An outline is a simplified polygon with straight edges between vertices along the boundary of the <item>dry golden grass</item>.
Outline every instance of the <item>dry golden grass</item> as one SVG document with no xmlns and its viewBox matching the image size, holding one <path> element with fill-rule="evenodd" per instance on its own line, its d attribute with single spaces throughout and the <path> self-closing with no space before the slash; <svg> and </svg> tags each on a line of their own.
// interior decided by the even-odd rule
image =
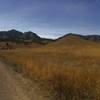
<svg viewBox="0 0 100 100">
<path fill-rule="evenodd" d="M 87 43 L 87 41 L 82 41 L 80 44 L 70 45 L 75 43 L 76 42 L 72 42 L 69 46 L 68 42 L 67 45 L 60 45 L 60 43 L 56 45 L 56 42 L 54 45 L 52 44 L 49 45 L 44 47 L 32 49 L 21 49 L 11 50 L 1 51 L 0 54 L 1 58 L 5 59 L 7 62 L 11 63 L 19 69 L 16 70 L 21 70 L 22 72 L 27 74 L 30 77 L 41 81 L 45 84 L 44 85 L 48 90 L 55 98 L 55 100 L 100 100 L 100 46 L 99 44 L 91 43 L 93 42 Z M 61 44 L 63 43 L 65 42 L 61 42 Z"/>
</svg>

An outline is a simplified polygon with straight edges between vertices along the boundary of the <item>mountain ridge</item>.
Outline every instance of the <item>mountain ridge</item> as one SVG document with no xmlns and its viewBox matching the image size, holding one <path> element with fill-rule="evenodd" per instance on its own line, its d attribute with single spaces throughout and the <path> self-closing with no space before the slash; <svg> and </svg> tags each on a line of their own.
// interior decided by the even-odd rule
<svg viewBox="0 0 100 100">
<path fill-rule="evenodd" d="M 63 36 L 56 39 L 52 39 L 44 38 L 41 37 L 35 33 L 30 31 L 25 32 L 21 32 L 14 29 L 7 31 L 0 31 L 0 41 L 6 41 L 21 42 L 26 42 L 26 41 L 30 42 L 34 42 L 42 44 L 46 44 L 54 41 L 58 41 L 65 38 L 65 37 L 70 38 L 76 38 L 74 37 L 86 40 L 88 40 L 96 42 L 100 42 L 100 35 L 84 35 L 72 33 L 66 34 Z"/>
<path fill-rule="evenodd" d="M 40 36 L 33 32 L 29 31 L 25 32 L 21 32 L 14 29 L 7 31 L 0 31 L 0 41 L 6 41 L 19 42 L 27 42 L 25 41 L 30 42 L 34 42 L 42 44 L 45 44 L 49 42 L 53 41 L 53 39 L 48 39 L 40 37 Z"/>
</svg>

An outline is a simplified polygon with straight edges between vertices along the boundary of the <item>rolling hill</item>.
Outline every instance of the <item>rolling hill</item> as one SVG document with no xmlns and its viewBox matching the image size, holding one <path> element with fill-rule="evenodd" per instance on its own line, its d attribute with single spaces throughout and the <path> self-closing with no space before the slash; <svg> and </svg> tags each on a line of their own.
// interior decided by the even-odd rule
<svg viewBox="0 0 100 100">
<path fill-rule="evenodd" d="M 85 36 L 77 34 L 76 34 L 71 33 L 67 34 L 55 40 L 56 42 L 54 43 L 58 44 L 61 43 L 62 45 L 65 44 L 73 45 L 78 44 L 85 43 L 86 44 L 90 44 L 94 42 L 99 41 L 99 34 L 96 39 L 95 36 L 96 35 L 91 35 Z"/>
<path fill-rule="evenodd" d="M 100 43 L 95 41 L 91 41 L 90 39 L 86 40 L 88 39 L 84 38 L 84 36 L 75 34 L 68 34 L 64 36 L 57 39 L 53 42 L 49 44 L 48 44 L 44 47 L 46 48 L 42 47 L 43 49 L 41 50 L 52 52 L 56 51 L 54 52 L 65 52 L 72 51 L 72 53 L 76 51 L 78 52 L 79 51 L 80 52 L 82 50 L 90 49 L 88 50 L 92 49 L 93 50 L 95 48 L 99 48 L 100 47 Z"/>
</svg>

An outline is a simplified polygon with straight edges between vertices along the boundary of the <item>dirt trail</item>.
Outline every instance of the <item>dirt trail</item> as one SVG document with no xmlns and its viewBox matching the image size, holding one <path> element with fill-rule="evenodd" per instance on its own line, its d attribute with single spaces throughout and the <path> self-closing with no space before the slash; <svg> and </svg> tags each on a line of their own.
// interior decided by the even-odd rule
<svg viewBox="0 0 100 100">
<path fill-rule="evenodd" d="M 22 76 L 15 72 L 11 69 L 10 68 L 10 67 L 5 64 L 1 62 L 0 63 L 0 100 L 51 100 L 50 97 L 45 95 L 45 97 L 42 93 L 42 91 L 40 92 L 38 85 L 37 85 L 29 80 L 25 78 L 22 77 Z"/>
</svg>

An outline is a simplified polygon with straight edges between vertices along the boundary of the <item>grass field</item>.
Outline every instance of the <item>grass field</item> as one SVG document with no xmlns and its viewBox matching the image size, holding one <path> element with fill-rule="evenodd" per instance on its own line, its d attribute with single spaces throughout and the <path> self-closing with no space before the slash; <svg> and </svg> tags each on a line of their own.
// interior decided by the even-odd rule
<svg viewBox="0 0 100 100">
<path fill-rule="evenodd" d="M 13 65 L 13 66 L 16 71 L 20 71 L 24 73 L 30 77 L 30 78 L 35 80 L 39 80 L 39 82 L 43 82 L 44 86 L 47 88 L 50 93 L 50 94 L 54 96 L 54 100 L 100 100 L 100 44 L 98 43 L 89 42 L 84 40 L 78 39 L 76 39 L 76 37 L 65 39 L 63 39 L 57 42 L 38 48 L 22 49 L 8 50 L 2 50 L 0 53 L 0 57 L 6 61 L 7 62 Z"/>
</svg>

